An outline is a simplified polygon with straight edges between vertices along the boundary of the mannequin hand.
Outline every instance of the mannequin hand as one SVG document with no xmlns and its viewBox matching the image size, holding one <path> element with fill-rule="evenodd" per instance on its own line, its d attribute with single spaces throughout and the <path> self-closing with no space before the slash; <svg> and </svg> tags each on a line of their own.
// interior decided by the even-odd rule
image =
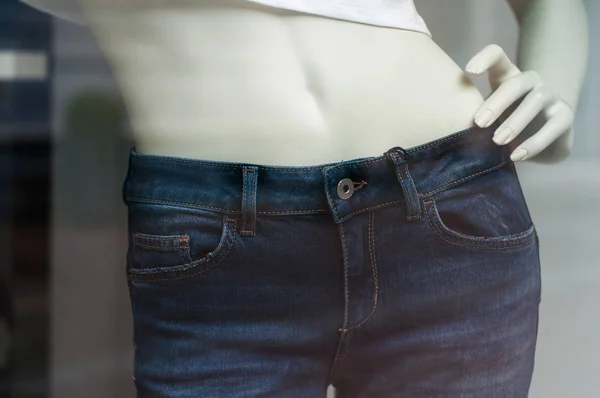
<svg viewBox="0 0 600 398">
<path fill-rule="evenodd" d="M 529 138 L 523 141 L 510 155 L 512 161 L 522 161 L 532 158 L 546 148 L 564 134 L 572 135 L 572 126 L 574 118 L 574 113 L 571 107 L 561 99 L 557 91 L 543 82 L 539 74 L 534 71 L 521 72 L 517 66 L 512 63 L 502 48 L 495 44 L 487 46 L 470 60 L 465 69 L 469 73 L 473 75 L 479 75 L 487 70 L 490 84 L 493 91 L 474 115 L 475 123 L 480 127 L 488 127 L 506 111 L 505 118 L 494 134 L 493 141 L 499 145 L 508 144 L 524 131 Z M 531 123 L 539 114 L 542 118 L 542 123 Z M 514 104 L 523 97 L 522 103 Z"/>
</svg>

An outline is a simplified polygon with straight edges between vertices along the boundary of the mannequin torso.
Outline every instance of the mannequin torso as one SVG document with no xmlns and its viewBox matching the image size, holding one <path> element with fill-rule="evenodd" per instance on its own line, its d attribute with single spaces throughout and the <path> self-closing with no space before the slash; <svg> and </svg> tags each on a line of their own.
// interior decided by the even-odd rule
<svg viewBox="0 0 600 398">
<path fill-rule="evenodd" d="M 474 113 L 484 100 L 480 92 L 453 60 L 425 33 L 350 22 L 273 8 L 239 0 L 171 1 L 165 6 L 150 1 L 132 6 L 125 0 L 109 8 L 100 0 L 83 0 L 80 5 L 85 18 L 111 66 L 129 113 L 137 152 L 215 160 L 277 165 L 311 165 L 379 155 L 393 146 L 412 147 L 472 126 Z"/>
</svg>

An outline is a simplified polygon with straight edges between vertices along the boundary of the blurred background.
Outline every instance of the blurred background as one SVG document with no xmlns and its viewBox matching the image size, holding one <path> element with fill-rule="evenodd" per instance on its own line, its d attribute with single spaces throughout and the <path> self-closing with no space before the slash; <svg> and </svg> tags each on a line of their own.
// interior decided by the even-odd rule
<svg viewBox="0 0 600 398">
<path fill-rule="evenodd" d="M 130 308 L 124 272 L 126 247 L 126 208 L 120 198 L 131 142 L 126 117 L 115 82 L 92 37 L 84 27 L 43 14 L 15 0 L 0 0 L 0 398 L 79 398 L 134 397 Z M 556 165 L 517 164 L 521 182 L 540 236 L 543 288 L 535 371 L 530 396 L 534 398 L 597 397 L 600 386 L 600 261 L 595 250 L 600 246 L 600 207 L 600 78 L 594 72 L 600 70 L 600 0 L 586 0 L 590 33 L 589 63 L 574 128 L 576 136 L 574 152 L 568 160 Z M 436 0 L 420 0 L 415 3 L 438 44 L 461 66 L 485 45 L 496 42 L 506 50 L 511 59 L 516 60 L 518 26 L 506 2 L 489 0 L 453 0 L 454 7 L 445 7 L 443 15 L 436 11 Z M 474 80 L 484 95 L 490 94 L 485 76 Z"/>
</svg>

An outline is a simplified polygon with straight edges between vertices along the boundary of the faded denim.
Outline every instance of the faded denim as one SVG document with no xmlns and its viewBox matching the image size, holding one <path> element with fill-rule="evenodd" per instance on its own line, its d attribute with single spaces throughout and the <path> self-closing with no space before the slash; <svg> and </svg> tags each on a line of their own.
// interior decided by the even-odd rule
<svg viewBox="0 0 600 398">
<path fill-rule="evenodd" d="M 123 185 L 123 198 L 129 210 L 129 245 L 126 270 L 134 321 L 135 361 L 134 377 L 139 398 L 240 397 L 324 398 L 328 384 L 333 384 L 339 397 L 515 398 L 527 397 L 534 365 L 541 286 L 538 237 L 514 165 L 509 156 L 514 146 L 498 146 L 491 141 L 498 122 L 487 128 L 469 128 L 409 149 L 394 146 L 382 155 L 305 167 L 272 166 L 149 155 L 131 149 L 128 174 Z"/>
</svg>

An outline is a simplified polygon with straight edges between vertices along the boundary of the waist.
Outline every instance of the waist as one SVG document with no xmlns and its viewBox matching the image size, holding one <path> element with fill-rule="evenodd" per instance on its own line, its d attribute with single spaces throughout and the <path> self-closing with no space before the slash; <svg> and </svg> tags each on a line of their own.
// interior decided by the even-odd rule
<svg viewBox="0 0 600 398">
<path fill-rule="evenodd" d="M 470 126 L 474 112 L 483 100 L 477 88 L 465 78 L 462 69 L 424 33 L 387 28 L 268 8 L 253 9 L 248 7 L 219 7 L 212 5 L 185 9 L 141 10 L 132 13 L 90 13 L 90 26 L 110 62 L 129 112 L 136 145 L 140 152 L 200 158 L 278 163 L 277 151 L 264 152 L 263 143 L 269 141 L 291 161 L 307 164 L 360 156 L 389 146 L 392 139 L 405 146 L 413 146 Z M 329 145 L 344 140 L 343 148 Z M 295 152 L 297 159 L 289 158 Z"/>
<path fill-rule="evenodd" d="M 493 131 L 500 125 L 497 121 L 487 128 L 472 127 L 422 145 L 405 149 L 400 147 L 391 148 L 382 155 L 311 166 L 276 166 L 245 163 L 215 161 L 143 154 L 131 149 L 128 173 L 123 185 L 123 199 L 125 203 L 141 202 L 198 208 L 230 214 L 238 214 L 249 211 L 260 216 L 315 214 L 332 214 L 335 222 L 342 222 L 355 215 L 375 208 L 402 204 L 407 190 L 421 199 L 474 177 L 510 164 L 510 145 L 498 146 L 492 141 Z M 409 185 L 401 187 L 399 182 L 413 181 Z M 406 179 L 400 179 L 398 175 L 405 175 Z"/>
</svg>

